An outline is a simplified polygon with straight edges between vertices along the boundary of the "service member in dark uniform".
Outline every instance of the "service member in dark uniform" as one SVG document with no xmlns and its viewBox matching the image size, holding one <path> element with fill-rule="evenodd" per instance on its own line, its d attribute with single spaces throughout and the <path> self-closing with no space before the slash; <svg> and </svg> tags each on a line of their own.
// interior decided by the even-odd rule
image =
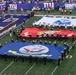
<svg viewBox="0 0 76 75">
<path fill-rule="evenodd" d="M 60 37 L 58 38 L 62 39 L 62 36 L 60 32 Z"/>
<path fill-rule="evenodd" d="M 41 37 L 44 38 L 44 34 L 42 34 Z"/>
<path fill-rule="evenodd" d="M 7 61 L 7 55 L 5 51 L 4 56 L 4 61 Z"/>
<path fill-rule="evenodd" d="M 40 40 L 39 43 L 42 44 L 42 40 Z"/>
<path fill-rule="evenodd" d="M 47 58 L 45 57 L 43 59 L 44 61 L 44 65 L 46 65 L 46 62 Z"/>
<path fill-rule="evenodd" d="M 64 36 L 65 42 L 67 38 L 67 37 L 66 33 Z"/>
<path fill-rule="evenodd" d="M 59 37 L 58 33 L 56 36 L 57 40 Z"/>
<path fill-rule="evenodd" d="M 61 56 L 63 62 L 64 55 L 64 52 L 62 51 Z"/>
<path fill-rule="evenodd" d="M 66 47 L 64 47 L 64 58 L 66 55 Z"/>
<path fill-rule="evenodd" d="M 44 41 L 46 45 L 47 43 L 46 39 L 45 41 Z"/>
<path fill-rule="evenodd" d="M 49 36 L 47 33 L 46 35 L 47 39 Z"/>
<path fill-rule="evenodd" d="M 22 62 L 24 62 L 24 56 L 22 54 L 21 60 L 22 58 Z"/>
<path fill-rule="evenodd" d="M 25 25 L 25 23 L 26 19 L 24 17 L 23 21 Z"/>
<path fill-rule="evenodd" d="M 74 49 L 75 45 L 75 43 L 72 44 L 72 49 Z"/>
<path fill-rule="evenodd" d="M 37 41 L 39 39 L 39 35 L 36 35 Z"/>
<path fill-rule="evenodd" d="M 52 33 L 51 38 L 54 38 L 54 35 Z"/>
<path fill-rule="evenodd" d="M 32 35 L 31 34 L 29 35 L 30 39 L 32 39 Z"/>
<path fill-rule="evenodd" d="M 32 62 L 32 56 L 30 54 L 29 58 L 31 64 Z"/>
<path fill-rule="evenodd" d="M 67 43 L 66 48 L 66 53 L 69 54 L 69 45 Z"/>
<path fill-rule="evenodd" d="M 74 42 L 74 35 L 72 35 L 72 42 Z"/>
<path fill-rule="evenodd" d="M 14 62 L 17 62 L 17 56 L 14 56 Z"/>
<path fill-rule="evenodd" d="M 36 56 L 36 64 L 38 64 L 38 56 Z"/>
<path fill-rule="evenodd" d="M 58 62 L 58 67 L 60 65 L 61 57 L 59 55 Z"/>
<path fill-rule="evenodd" d="M 16 32 L 14 31 L 13 30 L 13 35 L 16 36 Z"/>
</svg>

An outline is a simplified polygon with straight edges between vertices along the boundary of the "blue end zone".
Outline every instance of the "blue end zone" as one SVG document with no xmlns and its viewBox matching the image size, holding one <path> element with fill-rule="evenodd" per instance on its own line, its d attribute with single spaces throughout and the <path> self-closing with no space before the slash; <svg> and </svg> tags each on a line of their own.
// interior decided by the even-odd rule
<svg viewBox="0 0 76 75">
<path fill-rule="evenodd" d="M 18 18 L 18 21 L 17 19 L 16 24 L 17 26 L 21 24 L 22 23 L 24 18 L 25 18 L 25 22 L 28 18 L 28 14 L 27 16 L 20 16 L 16 15 L 12 17 L 14 18 Z M 4 27 L 10 24 L 12 22 L 3 22 L 3 21 L 8 19 L 8 17 L 9 19 L 11 15 L 7 15 L 6 14 L 5 19 L 0 19 L 0 26 Z"/>
<path fill-rule="evenodd" d="M 41 58 L 45 57 L 44 56 L 48 59 L 53 59 L 57 60 L 59 57 L 59 55 L 60 57 L 63 50 L 64 52 L 64 46 L 60 46 L 60 47 L 48 44 L 36 44 L 24 42 L 11 42 L 9 43 L 4 45 L 0 50 L 0 55 L 4 55 L 5 51 L 6 52 L 8 56 L 13 56 L 17 55 L 18 56 L 22 56 L 22 55 L 26 57 L 29 57 L 27 56 L 32 55 L 32 57 L 36 57 L 37 56 Z"/>
</svg>

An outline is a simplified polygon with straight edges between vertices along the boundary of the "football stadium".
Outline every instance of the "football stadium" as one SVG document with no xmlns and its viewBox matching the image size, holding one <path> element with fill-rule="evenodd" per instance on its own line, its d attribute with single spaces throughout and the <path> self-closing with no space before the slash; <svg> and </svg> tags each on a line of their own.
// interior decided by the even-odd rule
<svg viewBox="0 0 76 75">
<path fill-rule="evenodd" d="M 76 75 L 76 35 L 76 0 L 0 0 L 0 75 Z"/>
</svg>

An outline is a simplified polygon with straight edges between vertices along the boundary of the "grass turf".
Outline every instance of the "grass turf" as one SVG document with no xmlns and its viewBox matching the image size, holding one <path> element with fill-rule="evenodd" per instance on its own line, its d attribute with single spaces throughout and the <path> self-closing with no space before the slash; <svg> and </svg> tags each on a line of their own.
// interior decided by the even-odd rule
<svg viewBox="0 0 76 75">
<path fill-rule="evenodd" d="M 51 60 L 47 61 L 47 65 L 45 65 L 44 66 L 43 61 L 41 58 L 38 63 L 39 64 L 35 64 L 35 60 L 34 59 L 32 63 L 29 63 L 29 60 L 27 59 L 26 58 L 24 63 L 21 62 L 21 59 L 18 59 L 18 62 L 15 62 L 11 64 L 10 66 L 11 61 L 12 62 L 13 62 L 13 58 L 8 58 L 8 61 L 4 61 L 3 58 L 0 57 L 0 74 L 3 70 L 3 72 L 2 74 L 11 75 L 67 75 L 71 74 L 72 75 L 76 75 L 76 71 L 75 70 L 76 66 L 75 62 L 76 64 L 76 58 L 75 60 L 76 54 L 76 50 L 75 52 L 76 46 L 74 50 L 72 49 L 71 49 L 69 54 L 73 56 L 71 59 L 64 58 L 64 60 L 58 68 L 57 65 L 57 61 L 55 60 Z M 32 22 L 34 22 L 34 20 L 37 20 L 41 18 L 42 17 L 33 17 L 28 20 L 27 21 L 25 24 L 23 24 L 25 27 L 26 28 L 31 26 Z M 10 42 L 12 38 L 14 38 L 14 40 L 17 40 L 13 37 L 11 38 L 10 39 L 9 34 L 8 34 L 1 39 L 0 40 L 0 44 L 1 42 L 3 46 L 7 40 L 7 42 Z M 52 42 L 52 45 L 54 41 L 57 41 L 58 46 L 59 45 L 63 45 L 63 44 L 65 41 L 65 40 L 52 39 L 44 39 L 46 40 L 50 41 L 49 40 Z M 72 43 L 70 39 L 66 40 L 66 42 L 70 45 L 68 46 L 71 47 Z M 17 31 L 15 30 L 20 29 L 20 27 L 18 27 L 14 30 Z M 5 70 L 4 70 L 8 65 L 10 65 L 7 69 Z M 28 39 L 24 39 L 29 42 L 31 41 Z M 52 74 L 52 73 L 55 69 L 56 67 L 56 71 Z M 76 31 L 75 28 L 74 30 Z"/>
</svg>

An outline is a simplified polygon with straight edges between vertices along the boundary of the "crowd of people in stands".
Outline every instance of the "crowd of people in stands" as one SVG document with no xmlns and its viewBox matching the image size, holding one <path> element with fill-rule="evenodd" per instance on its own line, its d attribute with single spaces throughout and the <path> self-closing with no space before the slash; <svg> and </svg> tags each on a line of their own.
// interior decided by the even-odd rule
<svg viewBox="0 0 76 75">
<path fill-rule="evenodd" d="M 11 3 L 26 3 L 24 2 L 28 3 L 41 2 L 68 2 L 68 3 L 72 2 L 76 2 L 76 0 L 0 0 L 0 3 L 8 2 Z"/>
</svg>

